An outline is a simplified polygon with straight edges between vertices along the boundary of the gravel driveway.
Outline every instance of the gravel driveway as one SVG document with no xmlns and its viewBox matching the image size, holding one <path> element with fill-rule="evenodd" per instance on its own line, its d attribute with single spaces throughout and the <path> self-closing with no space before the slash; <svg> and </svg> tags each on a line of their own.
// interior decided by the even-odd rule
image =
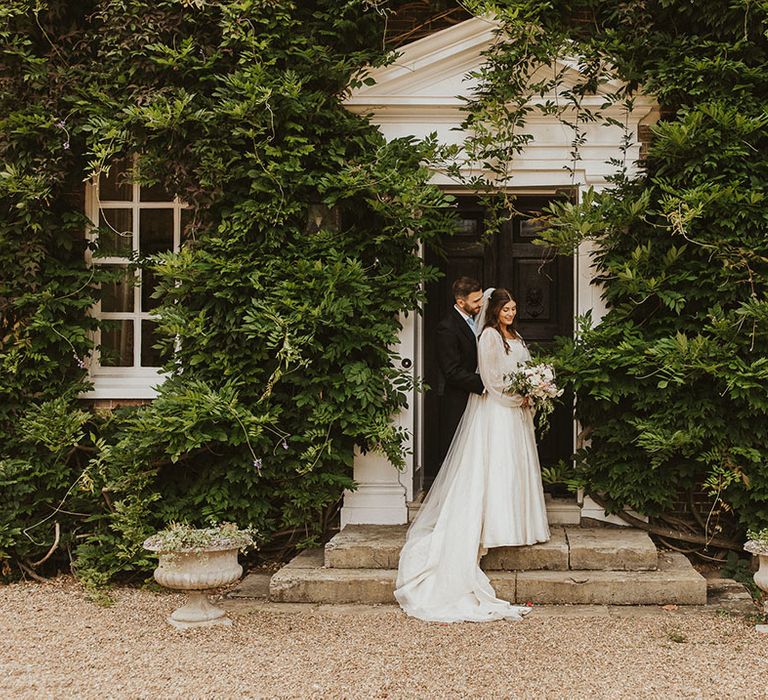
<svg viewBox="0 0 768 700">
<path fill-rule="evenodd" d="M 0 698 L 100 698 L 402 698 L 409 697 L 634 698 L 768 698 L 768 635 L 755 633 L 750 620 L 704 609 L 574 608 L 538 608 L 523 622 L 428 624 L 407 618 L 394 606 L 367 607 L 361 606 L 318 607 L 229 601 L 233 626 L 177 632 L 163 620 L 183 599 L 178 595 L 123 588 L 114 592 L 115 604 L 106 608 L 92 603 L 72 579 L 62 578 L 48 584 L 16 584 L 0 588 Z"/>
</svg>

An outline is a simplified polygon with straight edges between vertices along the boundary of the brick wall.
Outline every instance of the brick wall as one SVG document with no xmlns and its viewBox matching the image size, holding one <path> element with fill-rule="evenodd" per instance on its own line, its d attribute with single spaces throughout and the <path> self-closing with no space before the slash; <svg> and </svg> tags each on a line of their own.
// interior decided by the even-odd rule
<svg viewBox="0 0 768 700">
<path fill-rule="evenodd" d="M 83 404 L 96 412 L 107 412 L 121 407 L 140 406 L 151 403 L 151 399 L 90 399 L 88 400 L 83 400 Z"/>
<path fill-rule="evenodd" d="M 638 124 L 637 136 L 640 147 L 639 159 L 644 162 L 647 157 L 652 137 L 651 125 L 647 124 Z"/>
</svg>

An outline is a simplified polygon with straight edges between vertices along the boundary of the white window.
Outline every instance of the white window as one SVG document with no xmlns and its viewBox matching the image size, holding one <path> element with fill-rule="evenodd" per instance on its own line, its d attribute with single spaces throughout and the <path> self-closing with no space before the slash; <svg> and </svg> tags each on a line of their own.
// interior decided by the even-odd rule
<svg viewBox="0 0 768 700">
<path fill-rule="evenodd" d="M 153 346 L 156 342 L 155 330 L 156 324 L 152 314 L 159 302 L 151 296 L 155 287 L 152 272 L 131 267 L 131 257 L 137 255 L 141 257 L 161 252 L 178 251 L 182 236 L 192 217 L 192 210 L 176 198 L 171 198 L 157 186 L 145 187 L 127 180 L 126 163 L 112 165 L 108 176 L 102 175 L 98 181 L 87 185 L 86 198 L 87 215 L 100 232 L 93 231 L 92 237 L 99 240 L 98 254 L 88 257 L 91 264 L 109 266 L 121 274 L 119 281 L 102 284 L 101 301 L 93 308 L 93 314 L 101 320 L 101 329 L 94 338 L 97 348 L 91 363 L 91 378 L 95 387 L 82 398 L 117 399 L 143 399 L 156 397 L 156 386 L 164 380 L 159 368 L 165 361 Z"/>
</svg>

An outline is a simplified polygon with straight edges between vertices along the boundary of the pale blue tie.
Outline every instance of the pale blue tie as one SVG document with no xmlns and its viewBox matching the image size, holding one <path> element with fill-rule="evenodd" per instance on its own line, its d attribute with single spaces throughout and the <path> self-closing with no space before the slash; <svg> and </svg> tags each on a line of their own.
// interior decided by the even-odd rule
<svg viewBox="0 0 768 700">
<path fill-rule="evenodd" d="M 475 332 L 475 321 L 474 317 L 468 316 L 466 320 L 472 331 Z"/>
</svg>

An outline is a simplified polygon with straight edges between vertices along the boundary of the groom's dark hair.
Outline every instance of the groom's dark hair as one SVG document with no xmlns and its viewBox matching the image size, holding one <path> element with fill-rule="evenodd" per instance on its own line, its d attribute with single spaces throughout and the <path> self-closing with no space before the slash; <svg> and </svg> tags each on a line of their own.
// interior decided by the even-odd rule
<svg viewBox="0 0 768 700">
<path fill-rule="evenodd" d="M 455 280 L 452 285 L 452 291 L 454 299 L 465 298 L 470 294 L 481 290 L 482 288 L 481 283 L 471 277 L 462 276 Z"/>
</svg>

